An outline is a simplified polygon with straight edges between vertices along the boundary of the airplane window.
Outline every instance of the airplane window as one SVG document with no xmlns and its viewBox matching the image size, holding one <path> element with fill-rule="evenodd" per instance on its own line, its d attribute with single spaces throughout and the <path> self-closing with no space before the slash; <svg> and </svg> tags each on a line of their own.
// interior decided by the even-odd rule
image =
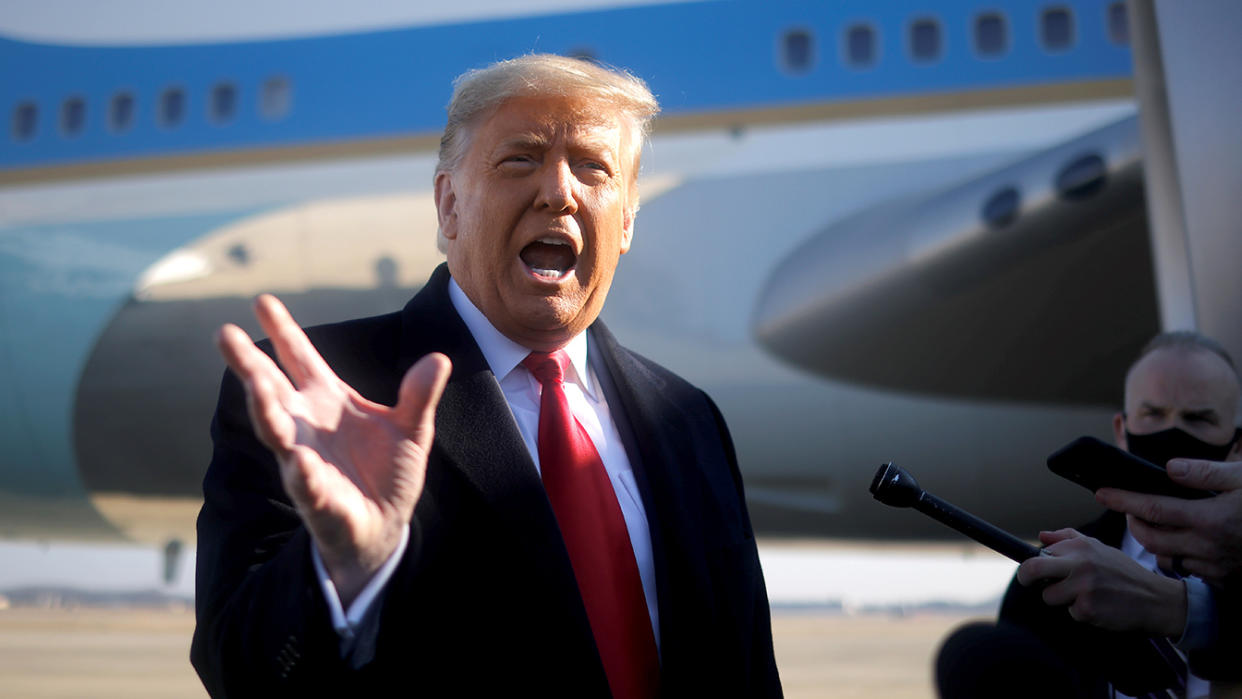
<svg viewBox="0 0 1242 699">
<path fill-rule="evenodd" d="M 1055 186 L 1059 195 L 1068 199 L 1081 199 L 1094 195 L 1102 189 L 1107 177 L 1107 170 L 1104 159 L 1099 154 L 1087 154 L 1076 159 L 1063 167 L 1056 177 Z"/>
<path fill-rule="evenodd" d="M 939 23 L 933 19 L 920 19 L 914 21 L 910 26 L 910 48 L 912 57 L 919 61 L 933 61 L 939 59 L 942 51 L 941 38 L 941 29 Z"/>
<path fill-rule="evenodd" d="M 210 97 L 210 118 L 214 123 L 223 124 L 233 120 L 237 110 L 237 88 L 231 83 L 221 83 L 213 86 Z"/>
<path fill-rule="evenodd" d="M 1127 10 L 1125 2 L 1115 2 L 1108 6 L 1107 15 L 1107 23 L 1110 40 L 1114 43 L 1120 45 L 1128 45 L 1130 41 Z"/>
<path fill-rule="evenodd" d="M 178 126 L 184 120 L 186 99 L 184 90 L 180 88 L 168 88 L 160 95 L 158 119 L 161 125 L 169 128 Z"/>
<path fill-rule="evenodd" d="M 974 35 L 976 52 L 981 56 L 988 57 L 998 57 L 1007 51 L 1008 45 L 1007 29 L 1004 17 L 997 13 L 984 13 L 976 17 Z"/>
<path fill-rule="evenodd" d="M 23 102 L 16 107 L 13 114 L 12 129 L 14 139 L 20 142 L 33 140 L 37 130 L 37 119 L 38 113 L 37 106 L 32 102 Z"/>
<path fill-rule="evenodd" d="M 1044 10 L 1041 19 L 1041 40 L 1044 48 L 1050 51 L 1063 51 L 1069 49 L 1075 41 L 1074 32 L 1073 18 L 1068 8 L 1062 7 L 1057 7 Z"/>
<path fill-rule="evenodd" d="M 983 221 L 988 228 L 998 229 L 1008 225 L 1016 219 L 1020 207 L 1021 199 L 1019 192 L 1015 187 L 1009 186 L 998 191 L 988 198 L 983 207 L 981 214 Z"/>
<path fill-rule="evenodd" d="M 290 81 L 286 78 L 278 76 L 269 78 L 262 85 L 259 104 L 262 117 L 269 120 L 276 120 L 286 117 L 290 111 L 292 102 L 292 87 Z"/>
<path fill-rule="evenodd" d="M 848 64 L 855 67 L 869 67 L 877 61 L 877 44 L 875 31 L 871 26 L 863 24 L 857 24 L 848 28 L 846 34 L 845 58 Z"/>
<path fill-rule="evenodd" d="M 135 99 L 131 93 L 120 93 L 113 96 L 110 104 L 108 120 L 109 128 L 115 132 L 124 132 L 133 126 L 135 113 Z"/>
<path fill-rule="evenodd" d="M 74 97 L 66 100 L 62 103 L 60 124 L 62 133 L 67 136 L 77 136 L 84 130 L 86 118 L 86 107 L 85 102 L 82 98 Z"/>
<path fill-rule="evenodd" d="M 797 74 L 807 72 L 811 69 L 814 59 L 814 39 L 809 31 L 802 29 L 794 29 L 786 32 L 783 37 L 781 54 L 783 68 L 788 72 Z"/>
</svg>

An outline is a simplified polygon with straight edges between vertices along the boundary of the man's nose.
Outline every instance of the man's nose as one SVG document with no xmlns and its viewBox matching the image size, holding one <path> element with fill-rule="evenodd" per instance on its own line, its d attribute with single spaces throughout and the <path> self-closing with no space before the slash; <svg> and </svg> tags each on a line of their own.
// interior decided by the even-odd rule
<svg viewBox="0 0 1242 699">
<path fill-rule="evenodd" d="M 571 214 L 575 213 L 577 209 L 577 203 L 574 194 L 574 183 L 572 169 L 566 161 L 554 160 L 545 164 L 544 171 L 541 175 L 539 196 L 536 203 L 537 208 L 544 209 L 554 213 Z"/>
</svg>

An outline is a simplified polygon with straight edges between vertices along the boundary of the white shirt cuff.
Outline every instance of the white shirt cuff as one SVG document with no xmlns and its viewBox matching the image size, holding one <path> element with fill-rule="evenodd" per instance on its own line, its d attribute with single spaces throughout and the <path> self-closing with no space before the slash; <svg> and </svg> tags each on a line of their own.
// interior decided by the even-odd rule
<svg viewBox="0 0 1242 699">
<path fill-rule="evenodd" d="M 347 611 L 343 609 L 339 596 L 315 545 L 311 543 L 313 563 L 329 610 L 333 627 L 343 640 L 352 640 L 364 617 L 391 577 L 408 545 L 409 531 L 408 525 L 402 529 L 400 540 L 396 548 L 390 556 L 376 572 L 352 603 Z"/>
<path fill-rule="evenodd" d="M 1186 585 L 1187 603 L 1187 622 L 1181 638 L 1177 640 L 1176 647 L 1186 652 L 1208 648 L 1215 643 L 1217 632 L 1216 626 L 1217 620 L 1215 600 L 1211 587 L 1199 578 L 1189 577 L 1183 579 Z"/>
</svg>

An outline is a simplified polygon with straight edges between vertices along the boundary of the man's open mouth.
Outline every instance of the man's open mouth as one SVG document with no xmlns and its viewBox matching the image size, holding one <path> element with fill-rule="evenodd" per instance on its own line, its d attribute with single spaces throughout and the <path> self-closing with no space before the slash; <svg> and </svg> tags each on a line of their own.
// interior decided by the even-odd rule
<svg viewBox="0 0 1242 699">
<path fill-rule="evenodd" d="M 556 281 L 565 277 L 573 268 L 576 262 L 576 255 L 569 241 L 560 238 L 546 237 L 529 244 L 522 249 L 519 256 L 523 262 L 535 276 L 551 281 Z"/>
</svg>

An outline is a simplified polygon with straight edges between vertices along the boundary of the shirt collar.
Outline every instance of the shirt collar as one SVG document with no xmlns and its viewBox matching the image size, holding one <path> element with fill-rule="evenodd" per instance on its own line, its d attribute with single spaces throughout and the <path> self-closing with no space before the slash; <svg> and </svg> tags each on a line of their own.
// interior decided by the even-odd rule
<svg viewBox="0 0 1242 699">
<path fill-rule="evenodd" d="M 450 278 L 449 287 L 450 301 L 470 332 L 497 380 L 502 382 L 532 351 L 515 342 L 496 329 L 486 317 L 469 299 L 454 279 Z M 567 376 L 565 380 L 577 382 L 587 394 L 596 399 L 588 368 L 587 356 L 588 346 L 586 333 L 579 333 L 562 349 L 568 356 L 573 369 L 573 376 Z"/>
</svg>

